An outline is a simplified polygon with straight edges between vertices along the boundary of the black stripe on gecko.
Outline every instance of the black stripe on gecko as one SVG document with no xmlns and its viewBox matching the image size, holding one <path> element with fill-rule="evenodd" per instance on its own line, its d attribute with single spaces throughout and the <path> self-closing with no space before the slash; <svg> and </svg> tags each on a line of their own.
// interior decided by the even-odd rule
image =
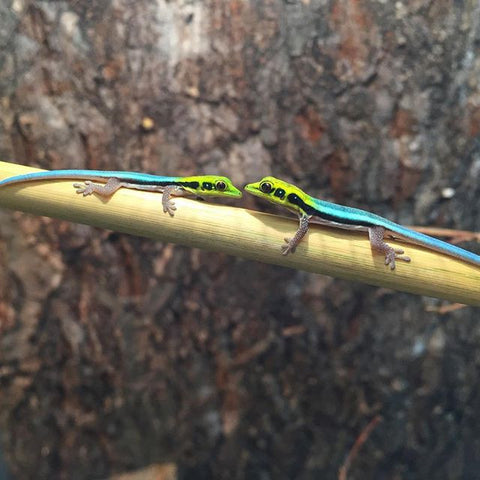
<svg viewBox="0 0 480 480">
<path fill-rule="evenodd" d="M 349 225 L 370 227 L 375 225 L 372 222 L 364 221 L 357 219 L 351 220 L 347 218 L 343 218 L 339 219 L 338 215 L 330 215 L 323 211 L 317 210 L 314 206 L 307 204 L 304 200 L 294 193 L 290 193 L 287 198 L 287 199 L 291 204 L 295 205 L 302 211 L 308 215 L 316 216 L 325 220 L 333 222 L 345 224 Z"/>
</svg>

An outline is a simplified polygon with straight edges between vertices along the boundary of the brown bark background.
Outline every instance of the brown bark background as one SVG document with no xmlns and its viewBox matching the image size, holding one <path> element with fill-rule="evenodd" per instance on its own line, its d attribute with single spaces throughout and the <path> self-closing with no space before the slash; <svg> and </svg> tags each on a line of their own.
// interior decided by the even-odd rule
<svg viewBox="0 0 480 480">
<path fill-rule="evenodd" d="M 351 462 L 348 479 L 474 479 L 480 470 L 480 321 L 478 309 L 443 309 L 438 301 L 122 235 L 60 221 L 0 211 L 0 430 L 3 453 L 13 478 L 96 479 L 167 462 L 178 467 L 178 478 L 334 479 L 356 440 L 373 418 L 382 417 Z M 366 0 L 178 0 L 52 1 L 0 0 L 0 159 L 44 167 L 136 170 L 168 175 L 220 172 L 241 185 L 270 173 L 295 182 L 311 194 L 373 211 L 402 223 L 480 230 L 480 7 L 477 0 L 394 1 Z M 266 204 L 245 196 L 242 205 L 269 210 Z M 465 245 L 478 253 L 478 244 Z"/>
</svg>

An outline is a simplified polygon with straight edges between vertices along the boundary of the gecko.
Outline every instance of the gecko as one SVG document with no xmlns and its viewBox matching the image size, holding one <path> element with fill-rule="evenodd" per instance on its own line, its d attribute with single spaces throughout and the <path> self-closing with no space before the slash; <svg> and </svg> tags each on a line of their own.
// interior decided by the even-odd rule
<svg viewBox="0 0 480 480">
<path fill-rule="evenodd" d="M 70 179 L 75 180 L 81 180 L 85 183 L 73 183 L 77 193 L 86 196 L 95 193 L 103 197 L 109 197 L 122 187 L 132 189 L 159 192 L 163 193 L 162 201 L 163 211 L 173 217 L 176 207 L 170 196 L 179 196 L 192 195 L 201 198 L 205 196 L 223 196 L 239 198 L 243 193 L 235 187 L 229 178 L 223 176 L 209 175 L 178 177 L 159 176 L 150 174 L 125 171 L 72 170 L 55 170 L 30 173 L 9 177 L 0 181 L 0 188 L 10 185 L 37 181 Z M 104 184 L 92 183 L 96 181 Z"/>
<path fill-rule="evenodd" d="M 410 257 L 403 255 L 405 250 L 393 248 L 385 242 L 385 238 L 398 239 L 436 251 L 480 267 L 480 256 L 456 246 L 405 227 L 373 213 L 363 210 L 333 203 L 312 197 L 294 185 L 270 176 L 268 176 L 257 182 L 248 184 L 243 188 L 249 193 L 284 207 L 299 216 L 299 225 L 298 229 L 293 237 L 284 239 L 286 243 L 281 249 L 283 255 L 293 253 L 308 231 L 310 219 L 315 223 L 351 230 L 367 231 L 372 249 L 377 252 L 385 255 L 385 264 L 394 270 L 396 265 L 395 260 L 410 262 Z"/>
</svg>

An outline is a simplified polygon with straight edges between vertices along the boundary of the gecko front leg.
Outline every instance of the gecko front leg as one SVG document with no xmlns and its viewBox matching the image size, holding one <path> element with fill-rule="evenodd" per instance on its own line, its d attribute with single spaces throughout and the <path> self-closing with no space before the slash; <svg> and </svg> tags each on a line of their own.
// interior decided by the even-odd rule
<svg viewBox="0 0 480 480">
<path fill-rule="evenodd" d="M 309 223 L 310 216 L 304 214 L 299 216 L 299 226 L 293 238 L 285 238 L 286 245 L 281 246 L 282 255 L 288 255 L 289 252 L 294 253 L 296 248 L 308 231 Z"/>
<path fill-rule="evenodd" d="M 169 185 L 165 187 L 164 186 L 163 191 L 162 204 L 164 213 L 168 213 L 172 217 L 174 216 L 174 212 L 177 208 L 174 203 L 174 202 L 171 198 L 172 195 L 179 196 L 185 195 L 187 193 L 182 187 L 173 185 Z"/>
</svg>

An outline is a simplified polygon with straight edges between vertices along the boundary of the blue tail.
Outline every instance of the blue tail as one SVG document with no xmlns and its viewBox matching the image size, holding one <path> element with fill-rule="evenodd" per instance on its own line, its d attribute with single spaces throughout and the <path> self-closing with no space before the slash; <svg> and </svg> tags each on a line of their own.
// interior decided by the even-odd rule
<svg viewBox="0 0 480 480">
<path fill-rule="evenodd" d="M 95 180 L 107 180 L 110 178 L 117 178 L 124 181 L 138 184 L 159 185 L 164 185 L 167 183 L 178 181 L 180 177 L 172 177 L 160 176 L 142 173 L 121 171 L 73 170 L 60 170 L 37 172 L 10 177 L 0 181 L 0 187 L 13 184 L 34 181 L 62 179 Z"/>
</svg>

